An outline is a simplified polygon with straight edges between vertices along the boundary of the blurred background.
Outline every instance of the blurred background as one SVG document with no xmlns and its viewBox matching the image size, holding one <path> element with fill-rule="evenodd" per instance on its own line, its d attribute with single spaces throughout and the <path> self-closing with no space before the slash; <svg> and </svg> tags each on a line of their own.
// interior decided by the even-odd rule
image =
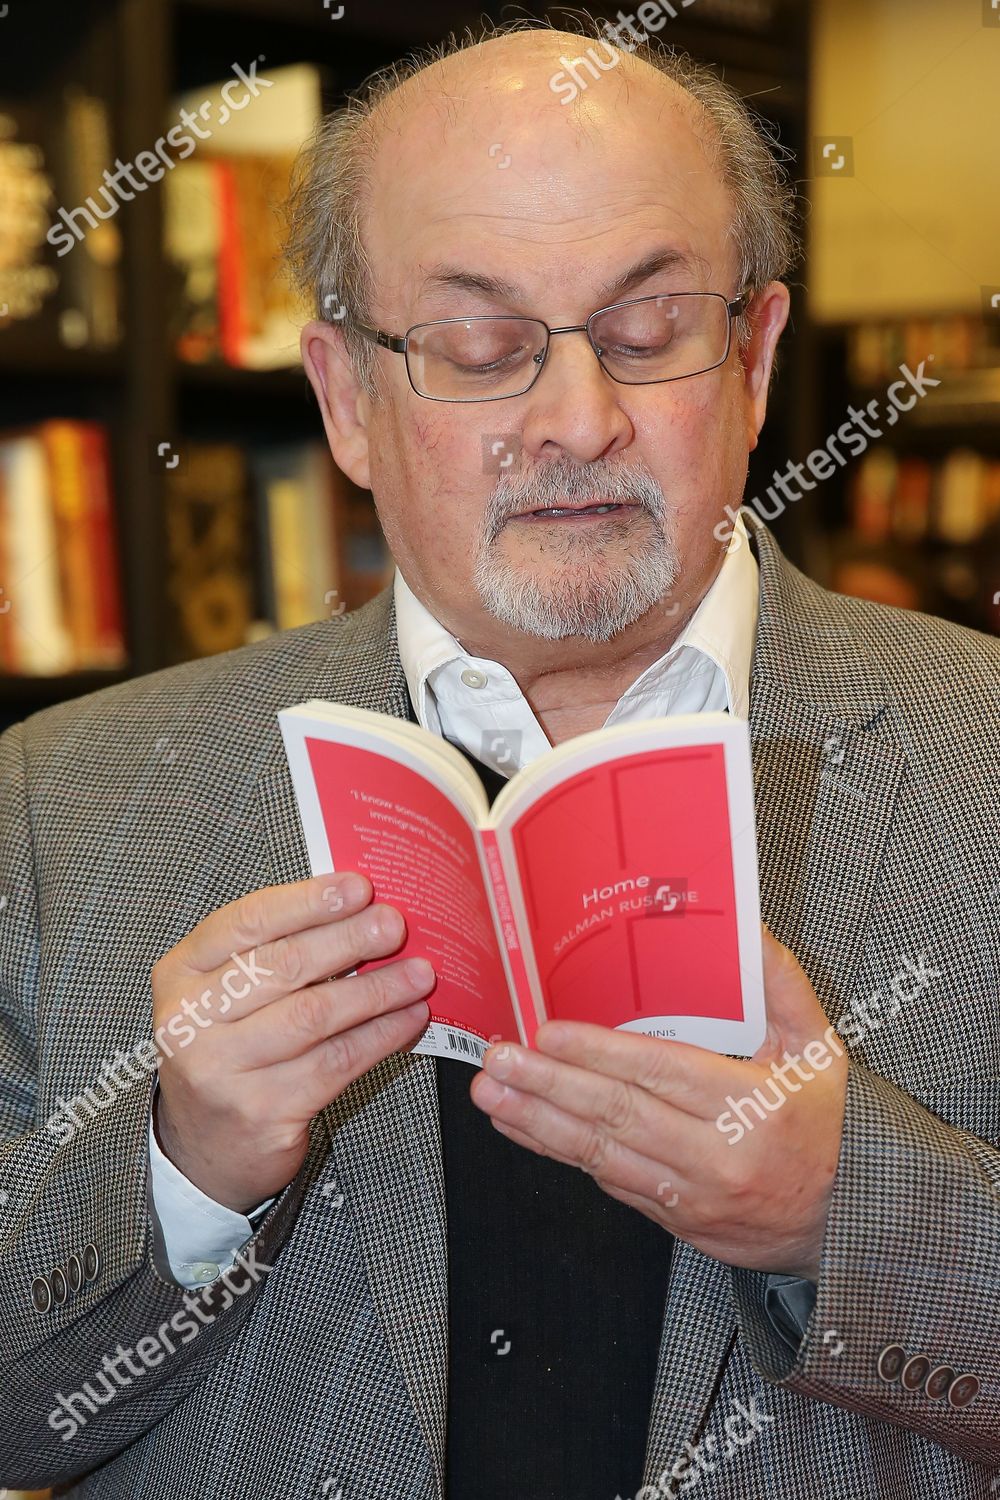
<svg viewBox="0 0 1000 1500">
<path fill-rule="evenodd" d="M 550 5 L 477 5 L 458 0 L 8 0 L 0 5 L 0 728 L 51 702 L 359 605 L 387 582 L 392 568 L 371 500 L 334 469 L 298 356 L 296 327 L 307 315 L 288 294 L 278 264 L 280 204 L 295 151 L 321 115 L 379 65 L 479 19 L 567 13 Z M 1000 633 L 1000 89 L 1000 0 L 675 0 L 658 38 L 717 65 L 768 122 L 790 155 L 806 244 L 768 420 L 746 489 L 795 563 L 828 586 Z M 826 447 L 853 409 L 879 413 L 861 452 Z M 271 84 L 241 110 L 224 108 L 224 85 L 253 64 Z M 917 397 L 913 380 L 901 387 L 910 408 L 886 420 L 888 386 L 922 366 L 938 383 Z M 98 196 L 103 170 L 131 165 L 114 206 Z M 792 498 L 779 498 L 773 479 L 797 466 Z M 185 110 L 202 135 L 188 152 L 180 143 Z M 592 4 L 592 14 L 615 20 L 619 6 Z"/>
</svg>

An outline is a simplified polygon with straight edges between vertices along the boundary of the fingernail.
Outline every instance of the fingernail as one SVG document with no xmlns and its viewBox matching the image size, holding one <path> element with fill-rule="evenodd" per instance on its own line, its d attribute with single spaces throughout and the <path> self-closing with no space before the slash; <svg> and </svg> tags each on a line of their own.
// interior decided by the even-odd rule
<svg viewBox="0 0 1000 1500">
<path fill-rule="evenodd" d="M 411 982 L 422 987 L 429 985 L 433 981 L 434 973 L 432 965 L 426 959 L 418 958 L 412 958 L 407 960 L 404 966 L 406 974 Z"/>
<path fill-rule="evenodd" d="M 353 903 L 362 900 L 366 893 L 366 883 L 358 874 L 349 874 L 344 877 L 340 883 L 340 893 L 345 901 Z"/>
</svg>

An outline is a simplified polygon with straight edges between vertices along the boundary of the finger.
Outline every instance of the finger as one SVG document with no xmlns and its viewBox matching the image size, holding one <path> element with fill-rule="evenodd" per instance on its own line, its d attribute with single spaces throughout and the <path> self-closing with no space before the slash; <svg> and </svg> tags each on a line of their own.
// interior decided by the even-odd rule
<svg viewBox="0 0 1000 1500">
<path fill-rule="evenodd" d="M 175 959 L 189 974 L 202 976 L 224 967 L 234 951 L 243 954 L 288 935 L 306 930 L 359 911 L 371 901 L 373 893 L 370 881 L 360 872 L 347 871 L 316 876 L 303 881 L 258 890 L 212 913 L 196 926 L 175 949 Z"/>
<path fill-rule="evenodd" d="M 535 1093 L 507 1086 L 502 1096 L 493 1098 L 491 1087 L 505 1087 L 481 1073 L 469 1088 L 473 1102 L 492 1117 L 542 1142 L 560 1157 L 588 1169 L 619 1151 L 659 1162 L 661 1174 L 697 1178 L 720 1143 L 716 1127 L 687 1115 L 629 1085 L 603 1079 L 607 1092 L 599 1101 L 597 1111 L 591 1115 L 553 1102 L 553 1094 L 572 1094 L 577 1070 L 554 1065 L 560 1075 L 559 1086 L 543 1085 L 545 1092 Z"/>
<path fill-rule="evenodd" d="M 422 1000 L 404 1009 L 388 1011 L 336 1035 L 293 1060 L 281 1063 L 257 1074 L 280 1098 L 293 1097 L 300 1103 L 304 1114 L 313 1117 L 337 1098 L 355 1080 L 394 1052 L 408 1050 L 421 1038 L 429 1022 L 429 1006 Z"/>
<path fill-rule="evenodd" d="M 347 971 L 370 959 L 383 958 L 400 947 L 406 938 L 405 921 L 397 909 L 378 902 L 350 916 L 291 934 L 251 950 L 248 955 L 238 955 L 235 963 L 202 977 L 205 986 L 203 1005 L 213 1018 L 233 1023 L 279 1000 Z"/>
<path fill-rule="evenodd" d="M 414 958 L 385 964 L 358 975 L 317 984 L 282 997 L 236 1022 L 227 1037 L 239 1066 L 250 1070 L 267 1067 L 299 1057 L 314 1047 L 377 1016 L 408 1006 L 428 994 L 437 979 L 432 966 L 426 959 Z"/>
<path fill-rule="evenodd" d="M 521 1120 L 530 1118 L 530 1100 L 543 1101 L 587 1124 L 597 1127 L 640 1152 L 649 1140 L 672 1130 L 683 1134 L 685 1123 L 697 1119 L 637 1085 L 555 1059 L 517 1044 L 507 1043 L 489 1049 L 485 1056 L 483 1071 L 487 1078 L 524 1096 Z M 470 1088 L 475 1103 L 482 1103 L 489 1085 L 476 1078 Z"/>
<path fill-rule="evenodd" d="M 565 1154 L 549 1140 L 541 1139 L 513 1125 L 494 1119 L 494 1127 L 517 1144 L 537 1154 L 578 1168 L 593 1177 L 602 1189 L 636 1207 L 656 1206 L 673 1224 L 683 1223 L 682 1205 L 693 1200 L 694 1185 L 659 1162 L 626 1148 L 619 1148 L 598 1166 L 589 1165 L 573 1156 Z"/>
<path fill-rule="evenodd" d="M 691 1044 L 617 1030 L 586 1022 L 556 1020 L 543 1023 L 535 1034 L 536 1049 L 544 1055 L 633 1084 L 700 1120 L 714 1117 L 725 1094 L 747 1076 L 747 1064 Z"/>
</svg>

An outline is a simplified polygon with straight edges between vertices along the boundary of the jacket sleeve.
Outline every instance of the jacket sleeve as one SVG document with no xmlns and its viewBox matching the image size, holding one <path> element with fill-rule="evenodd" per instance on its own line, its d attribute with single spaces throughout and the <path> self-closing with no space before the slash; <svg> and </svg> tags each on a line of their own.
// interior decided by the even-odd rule
<svg viewBox="0 0 1000 1500">
<path fill-rule="evenodd" d="M 763 1273 L 729 1268 L 738 1323 L 754 1368 L 764 1379 L 794 1392 L 909 1429 L 942 1445 L 967 1461 L 995 1468 L 1000 1460 L 1000 1148 L 947 1122 L 888 1080 L 853 1060 L 849 1069 L 844 1133 L 822 1252 L 816 1302 L 797 1353 L 778 1338 L 763 1311 Z M 994 1118 L 1000 1140 L 1000 1085 L 996 1083 Z"/>
<path fill-rule="evenodd" d="M 41 1099 L 38 1079 L 39 1031 L 45 1020 L 36 1014 L 40 966 L 39 914 L 20 725 L 0 736 L 0 1410 L 14 1414 L 0 1425 L 0 1483 L 32 1489 L 71 1479 L 102 1463 L 147 1431 L 206 1378 L 247 1321 L 291 1229 L 304 1187 L 302 1173 L 273 1204 L 231 1271 L 195 1294 L 160 1272 L 149 1198 L 148 1125 L 154 1073 L 147 1073 L 118 1090 L 111 1106 L 73 1128 L 64 1116 L 57 1131 L 48 1126 L 55 1101 Z"/>
<path fill-rule="evenodd" d="M 252 1236 L 254 1225 L 275 1200 L 272 1196 L 247 1215 L 236 1212 L 208 1197 L 180 1171 L 160 1149 L 151 1116 L 148 1133 L 151 1213 L 158 1244 L 162 1242 L 164 1253 L 159 1269 L 179 1284 L 189 1287 L 202 1286 L 235 1263 L 235 1247 L 241 1245 Z M 156 1094 L 154 1089 L 153 1115 L 156 1107 Z"/>
</svg>

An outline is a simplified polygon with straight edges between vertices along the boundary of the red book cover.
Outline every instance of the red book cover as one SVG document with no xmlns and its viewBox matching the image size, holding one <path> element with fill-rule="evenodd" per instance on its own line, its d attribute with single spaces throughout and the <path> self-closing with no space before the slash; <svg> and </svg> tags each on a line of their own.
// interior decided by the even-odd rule
<svg viewBox="0 0 1000 1500">
<path fill-rule="evenodd" d="M 246 334 L 246 310 L 244 280 L 244 258 L 235 172 L 227 162 L 218 160 L 214 164 L 217 175 L 221 229 L 221 240 L 219 258 L 219 302 L 220 344 L 224 359 L 231 365 L 239 367 L 243 364 L 243 351 Z"/>
<path fill-rule="evenodd" d="M 415 1050 L 477 1062 L 490 1039 L 515 1036 L 530 1046 L 539 1024 L 550 1018 L 581 1020 L 750 1056 L 764 1038 L 764 1015 L 752 778 L 747 724 L 723 714 L 673 716 L 581 735 L 542 756 L 510 781 L 491 807 L 473 770 L 453 746 L 407 722 L 340 705 L 309 703 L 279 714 L 313 871 L 360 869 L 371 879 L 376 899 L 399 907 L 408 931 L 400 952 L 375 964 L 420 955 L 432 961 L 437 977 L 428 1029 Z"/>
<path fill-rule="evenodd" d="M 95 423 L 81 423 L 80 427 L 87 494 L 87 527 L 89 535 L 89 549 L 96 603 L 96 658 L 92 665 L 108 668 L 125 667 L 127 655 L 120 562 L 111 480 L 108 440 L 106 430 Z"/>
</svg>

